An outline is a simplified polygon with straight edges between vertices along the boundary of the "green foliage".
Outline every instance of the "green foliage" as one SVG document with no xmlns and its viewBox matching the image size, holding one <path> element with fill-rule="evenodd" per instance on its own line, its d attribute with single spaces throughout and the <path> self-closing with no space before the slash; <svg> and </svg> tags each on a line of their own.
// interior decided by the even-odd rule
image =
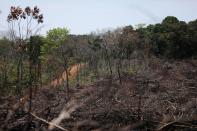
<svg viewBox="0 0 197 131">
<path fill-rule="evenodd" d="M 9 87 L 13 86 L 15 84 L 16 74 L 16 67 L 15 62 L 16 56 L 14 51 L 12 47 L 12 42 L 8 40 L 10 39 L 5 38 L 1 38 L 3 39 L 0 39 L 0 93 L 5 93 L 9 92 Z"/>
<path fill-rule="evenodd" d="M 47 39 L 51 42 L 53 42 L 57 44 L 62 44 L 67 38 L 69 32 L 68 29 L 64 28 L 58 28 L 60 27 L 52 29 L 47 32 Z"/>
<path fill-rule="evenodd" d="M 168 24 L 166 25 L 171 24 L 178 24 L 179 22 L 179 21 L 176 17 L 172 16 L 167 16 L 162 22 L 162 24 L 165 24 L 163 25 Z"/>
<path fill-rule="evenodd" d="M 5 38 L 0 39 L 0 56 L 2 56 L 9 55 L 9 54 L 11 51 L 11 40 L 10 42 L 7 38 L 3 37 Z"/>
<path fill-rule="evenodd" d="M 30 42 L 28 44 L 28 52 L 29 58 L 32 62 L 32 64 L 36 64 L 40 63 L 41 49 L 42 43 L 43 45 L 42 37 L 38 36 L 33 36 L 31 37 L 30 38 Z"/>
<path fill-rule="evenodd" d="M 69 31 L 65 28 L 55 28 L 53 29 L 52 29 L 47 32 L 47 36 L 41 38 L 42 43 L 41 48 L 41 56 L 42 64 L 46 66 L 43 66 L 43 79 L 46 81 L 44 82 L 49 81 L 61 71 L 64 63 L 64 60 L 62 60 L 62 55 L 69 55 L 70 57 L 67 62 L 71 62 L 69 61 L 70 59 L 72 64 L 73 51 L 71 47 L 69 46 L 68 45 L 66 41 L 67 40 Z"/>
<path fill-rule="evenodd" d="M 60 47 L 60 45 L 64 43 L 67 38 L 69 31 L 65 28 L 56 28 L 49 30 L 47 33 L 47 34 L 46 38 L 44 38 L 42 39 L 43 43 L 42 47 L 41 48 L 41 53 L 44 54 L 51 53 L 56 49 L 59 47 Z"/>
<path fill-rule="evenodd" d="M 42 41 L 41 50 L 41 54 L 42 54 L 41 58 L 44 59 L 44 57 L 43 56 L 49 53 L 54 49 L 56 45 L 52 42 L 50 42 L 47 38 L 43 37 L 41 37 Z"/>
<path fill-rule="evenodd" d="M 55 50 L 66 41 L 69 31 L 65 28 L 56 28 L 49 30 L 47 33 L 46 39 L 45 37 L 40 38 L 42 39 L 42 43 L 43 43 L 41 47 L 41 54 L 42 54 L 41 58 L 42 60 L 46 59 L 46 55 L 49 54 L 55 53 L 54 52 Z"/>
<path fill-rule="evenodd" d="M 150 45 L 152 53 L 158 56 L 162 56 L 170 58 L 184 58 L 195 57 L 196 55 L 196 42 L 197 44 L 196 35 L 196 21 L 191 22 L 187 24 L 183 21 L 179 21 L 176 17 L 170 16 L 168 16 L 163 20 L 161 24 L 150 25 L 146 28 L 140 29 L 138 30 L 139 34 L 140 32 L 141 40 L 145 39 L 145 38 L 150 40 Z"/>
</svg>

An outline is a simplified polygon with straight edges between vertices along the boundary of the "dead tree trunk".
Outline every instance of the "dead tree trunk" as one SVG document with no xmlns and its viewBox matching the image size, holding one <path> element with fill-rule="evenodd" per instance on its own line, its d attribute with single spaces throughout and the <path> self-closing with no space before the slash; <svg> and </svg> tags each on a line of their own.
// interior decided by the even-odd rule
<svg viewBox="0 0 197 131">
<path fill-rule="evenodd" d="M 105 39 L 105 43 L 104 45 L 103 43 L 105 53 L 106 59 L 107 60 L 110 74 L 111 81 L 112 80 L 113 70 L 112 72 L 112 67 L 109 54 L 107 48 L 105 44 L 108 44 L 107 43 Z"/>
<path fill-rule="evenodd" d="M 64 62 L 63 66 L 66 73 L 66 89 L 68 100 L 69 98 L 69 80 L 68 76 L 69 76 L 68 68 L 68 64 L 67 59 L 63 51 L 63 47 L 61 45 L 60 51 Z"/>
<path fill-rule="evenodd" d="M 16 91 L 17 95 L 20 95 L 21 93 L 22 86 L 23 74 L 22 70 L 23 66 L 23 53 L 20 53 L 19 56 L 19 58 L 17 66 L 17 78 Z"/>
<path fill-rule="evenodd" d="M 66 88 L 67 92 L 66 90 L 67 94 L 68 99 L 69 97 L 69 81 L 68 74 L 69 74 L 67 66 L 67 62 L 65 62 L 64 67 L 64 69 L 66 73 Z"/>
<path fill-rule="evenodd" d="M 29 111 L 28 109 L 29 117 L 29 123 L 31 123 L 32 119 L 31 113 L 32 109 L 32 90 L 33 76 L 32 71 L 33 67 L 32 63 L 33 64 L 31 60 L 29 60 Z"/>
<path fill-rule="evenodd" d="M 118 72 L 119 83 L 122 84 L 121 71 L 121 59 L 119 59 L 118 62 L 117 70 Z"/>
</svg>

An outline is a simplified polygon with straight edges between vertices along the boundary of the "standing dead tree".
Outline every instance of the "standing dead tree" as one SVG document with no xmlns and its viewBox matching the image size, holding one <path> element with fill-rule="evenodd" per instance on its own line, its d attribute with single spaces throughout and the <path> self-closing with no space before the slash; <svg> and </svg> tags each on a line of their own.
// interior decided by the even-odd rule
<svg viewBox="0 0 197 131">
<path fill-rule="evenodd" d="M 40 14 L 40 9 L 36 6 L 32 9 L 29 7 L 28 6 L 24 9 L 23 9 L 19 7 L 12 6 L 10 9 L 9 16 L 8 14 L 7 20 L 9 24 L 10 33 L 10 37 L 14 44 L 14 47 L 18 54 L 17 73 L 17 79 L 16 77 L 17 85 L 16 83 L 17 94 L 20 94 L 21 92 L 23 77 L 23 64 L 24 56 L 27 51 L 27 42 L 30 36 L 32 36 L 36 34 L 39 30 L 38 25 L 41 23 L 43 23 L 43 16 L 44 15 Z"/>
<path fill-rule="evenodd" d="M 106 58 L 105 59 L 107 60 L 109 68 L 111 75 L 111 79 L 113 78 L 112 75 L 113 77 L 113 72 L 112 67 L 113 63 L 112 63 L 114 59 L 116 62 L 116 58 L 119 58 L 121 54 L 119 53 L 121 53 L 119 49 L 117 53 L 115 50 L 114 50 L 116 46 L 114 45 L 118 44 L 118 40 L 119 40 L 121 35 L 120 35 L 122 31 L 122 30 L 118 28 L 119 29 L 117 29 L 113 31 L 109 31 L 105 33 L 104 34 L 102 37 L 103 38 L 103 42 L 102 46 L 105 53 Z M 118 61 L 117 67 L 118 65 L 118 69 L 117 69 L 118 71 L 119 81 L 121 85 L 120 71 L 119 68 L 121 64 L 120 63 L 120 58 Z"/>
<path fill-rule="evenodd" d="M 38 25 L 41 23 L 43 23 L 43 16 L 44 15 L 40 14 L 40 10 L 36 5 L 34 8 L 30 8 L 28 5 L 27 7 L 23 9 L 19 7 L 15 7 L 13 5 L 10 9 L 10 12 L 7 18 L 8 23 L 9 23 L 11 39 L 12 39 L 13 43 L 15 43 L 15 49 L 17 50 L 19 59 L 18 57 L 17 72 L 17 86 L 16 84 L 17 89 L 17 93 L 19 94 L 21 93 L 23 77 L 23 61 L 25 53 L 27 53 L 29 56 L 29 80 L 28 84 L 29 88 L 29 113 L 31 112 L 32 102 L 32 89 L 33 77 L 33 73 L 32 71 L 35 66 L 35 59 L 38 59 L 37 55 L 35 55 L 36 50 L 35 46 L 31 46 L 28 48 L 27 44 L 28 42 L 30 37 L 36 34 L 39 30 Z M 31 118 L 30 121 L 31 123 Z"/>
</svg>

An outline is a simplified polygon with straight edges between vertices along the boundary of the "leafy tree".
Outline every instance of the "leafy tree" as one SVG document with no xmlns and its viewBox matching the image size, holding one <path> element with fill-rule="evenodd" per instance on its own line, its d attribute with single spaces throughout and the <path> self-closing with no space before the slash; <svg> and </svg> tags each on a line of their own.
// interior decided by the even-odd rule
<svg viewBox="0 0 197 131">
<path fill-rule="evenodd" d="M 163 25 L 170 25 L 171 24 L 172 25 L 180 23 L 179 22 L 179 21 L 176 17 L 172 16 L 168 16 L 165 18 L 164 19 L 162 22 Z"/>
<path fill-rule="evenodd" d="M 187 41 L 191 48 L 191 51 L 190 51 L 192 55 L 192 56 L 197 57 L 197 18 L 196 20 L 189 22 L 187 27 L 188 27 L 187 33 L 188 41 Z"/>
<path fill-rule="evenodd" d="M 49 43 L 50 41 L 53 48 L 57 48 L 59 53 L 60 53 L 61 57 L 62 58 L 64 63 L 63 64 L 64 69 L 66 72 L 66 84 L 67 94 L 68 92 L 67 96 L 69 97 L 69 83 L 68 74 L 69 76 L 68 68 L 69 58 L 72 54 L 72 49 L 68 47 L 70 46 L 63 44 L 65 43 L 68 36 L 69 31 L 67 30 L 69 29 L 63 28 L 56 28 L 49 30 L 47 33 L 47 40 L 49 40 Z"/>
<path fill-rule="evenodd" d="M 53 41 L 55 45 L 56 42 L 57 46 L 59 46 L 59 44 L 63 44 L 67 38 L 69 32 L 68 29 L 64 28 L 56 28 L 49 30 L 47 33 L 47 37 L 52 43 Z"/>
<path fill-rule="evenodd" d="M 196 56 L 196 30 L 196 21 L 191 22 L 187 23 L 183 21 L 179 21 L 176 17 L 170 16 L 168 16 L 163 20 L 161 24 L 150 25 L 143 29 L 144 30 L 139 30 L 140 35 L 142 40 L 145 38 L 149 38 L 150 42 L 150 44 L 151 52 L 157 56 L 161 56 L 169 58 L 173 58 L 178 59 L 183 58 L 187 58 L 191 57 Z"/>
</svg>

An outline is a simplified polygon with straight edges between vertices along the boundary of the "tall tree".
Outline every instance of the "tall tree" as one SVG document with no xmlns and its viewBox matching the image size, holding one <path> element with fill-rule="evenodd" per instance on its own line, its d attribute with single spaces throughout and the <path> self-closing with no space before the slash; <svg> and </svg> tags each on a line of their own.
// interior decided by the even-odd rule
<svg viewBox="0 0 197 131">
<path fill-rule="evenodd" d="M 17 93 L 20 94 L 21 92 L 22 83 L 23 77 L 23 61 L 25 53 L 29 53 L 29 98 L 29 123 L 31 123 L 31 118 L 32 100 L 32 72 L 33 66 L 32 66 L 34 59 L 32 56 L 32 53 L 34 49 L 29 50 L 27 46 L 28 40 L 29 38 L 34 35 L 39 31 L 38 25 L 41 23 L 43 23 L 43 16 L 44 15 L 40 14 L 40 10 L 36 5 L 34 8 L 30 8 L 28 5 L 27 7 L 23 9 L 19 7 L 15 7 L 13 5 L 10 9 L 10 12 L 7 18 L 8 24 L 9 22 L 11 38 L 14 44 L 18 54 L 17 74 Z"/>
<path fill-rule="evenodd" d="M 28 5 L 27 7 L 23 9 L 19 7 L 12 6 L 10 9 L 9 16 L 8 14 L 7 20 L 9 24 L 10 32 L 10 37 L 13 42 L 18 55 L 17 74 L 17 93 L 20 94 L 22 85 L 23 75 L 23 62 L 24 56 L 26 52 L 27 48 L 27 42 L 28 38 L 38 32 L 40 28 L 38 28 L 39 23 L 43 23 L 43 16 L 44 15 L 40 14 L 40 9 L 36 6 L 33 8 L 31 9 Z"/>
<path fill-rule="evenodd" d="M 68 47 L 70 46 L 63 47 L 66 45 L 64 44 L 67 38 L 69 32 L 68 29 L 64 28 L 56 28 L 49 30 L 47 33 L 47 39 L 52 43 L 54 43 L 51 45 L 54 45 L 54 48 L 58 48 L 58 50 L 62 58 L 64 63 L 63 64 L 64 69 L 66 72 L 66 83 L 67 95 L 69 98 L 69 81 L 68 74 L 69 76 L 68 67 L 69 57 L 72 53 L 72 50 Z"/>
</svg>

